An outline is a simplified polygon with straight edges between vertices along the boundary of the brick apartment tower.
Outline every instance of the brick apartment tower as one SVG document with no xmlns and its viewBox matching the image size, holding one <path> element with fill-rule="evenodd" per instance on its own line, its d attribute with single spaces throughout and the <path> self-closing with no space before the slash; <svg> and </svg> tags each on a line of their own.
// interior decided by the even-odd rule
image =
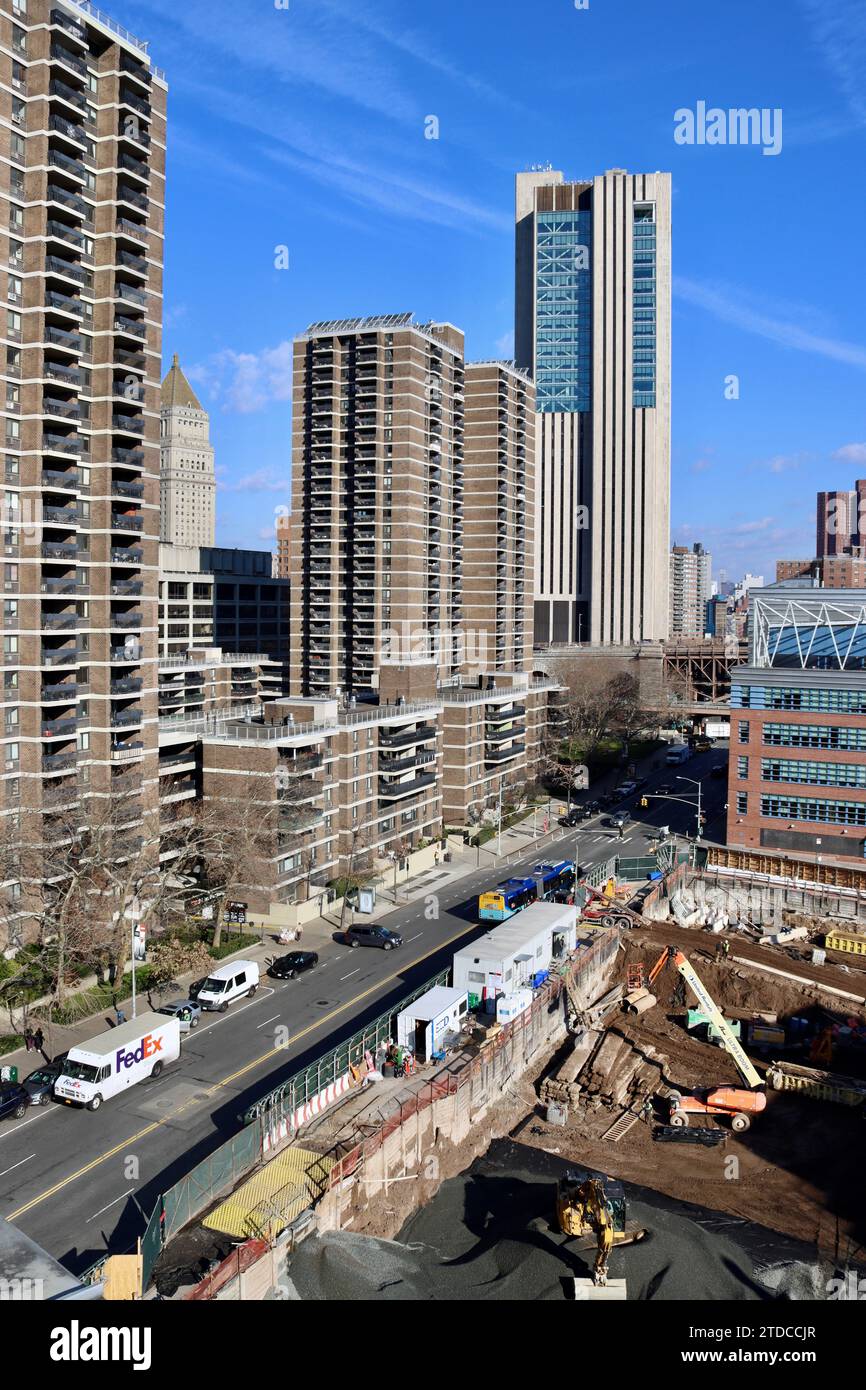
<svg viewBox="0 0 866 1390">
<path fill-rule="evenodd" d="M 337 690 L 363 695 L 378 689 L 381 662 L 386 659 L 427 664 L 427 694 L 433 675 L 445 680 L 459 673 L 461 631 L 464 486 L 464 373 L 462 332 L 448 324 L 414 324 L 410 313 L 315 324 L 295 341 L 293 397 L 293 482 L 290 545 L 292 576 L 290 689 L 295 695 L 324 696 Z"/>
<path fill-rule="evenodd" d="M 526 670 L 532 654 L 535 442 L 535 388 L 528 376 L 508 362 L 466 363 L 466 489 L 464 554 L 465 644 L 464 670 L 468 673 Z"/>
<path fill-rule="evenodd" d="M 35 816 L 43 838 L 51 842 L 53 818 L 81 800 L 123 793 L 129 840 L 136 842 L 156 803 L 156 610 L 159 521 L 159 426 L 166 84 L 141 43 L 106 17 L 72 0 L 0 0 L 0 92 L 6 183 L 1 291 L 5 298 L 4 715 L 4 816 Z M 26 910 L 27 886 L 12 884 L 8 891 Z"/>
</svg>

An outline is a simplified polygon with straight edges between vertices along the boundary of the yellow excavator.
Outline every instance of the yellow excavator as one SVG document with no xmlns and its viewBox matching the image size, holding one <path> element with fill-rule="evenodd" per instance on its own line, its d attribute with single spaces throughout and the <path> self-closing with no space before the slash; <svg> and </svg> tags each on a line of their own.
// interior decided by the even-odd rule
<svg viewBox="0 0 866 1390">
<path fill-rule="evenodd" d="M 566 1235 L 580 1239 L 595 1237 L 597 1244 L 597 1252 L 593 1270 L 592 1285 L 603 1287 L 608 1284 L 608 1268 L 610 1253 L 614 1247 L 639 1242 L 647 1236 L 647 1230 L 626 1219 L 626 1205 L 622 1185 L 619 1181 L 589 1177 L 581 1178 L 574 1174 L 569 1174 L 559 1180 L 556 1201 L 557 1218 L 560 1230 Z"/>
</svg>

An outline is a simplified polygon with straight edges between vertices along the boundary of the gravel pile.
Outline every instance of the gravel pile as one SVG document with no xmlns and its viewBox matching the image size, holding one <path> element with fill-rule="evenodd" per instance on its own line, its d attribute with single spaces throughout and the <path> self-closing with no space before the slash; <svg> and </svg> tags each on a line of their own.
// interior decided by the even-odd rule
<svg viewBox="0 0 866 1390">
<path fill-rule="evenodd" d="M 287 1275 L 301 1300 L 571 1300 L 573 1278 L 590 1275 L 595 1249 L 579 1250 L 556 1230 L 553 1195 L 558 1176 L 575 1168 L 555 1155 L 500 1139 L 466 1173 L 443 1184 L 435 1198 L 409 1219 L 396 1242 L 345 1233 L 330 1233 L 305 1240 L 288 1262 Z M 628 1299 L 727 1301 L 826 1297 L 826 1273 L 811 1248 L 756 1225 L 627 1185 L 628 1216 L 650 1231 L 646 1241 L 612 1252 L 610 1278 L 627 1278 Z"/>
</svg>

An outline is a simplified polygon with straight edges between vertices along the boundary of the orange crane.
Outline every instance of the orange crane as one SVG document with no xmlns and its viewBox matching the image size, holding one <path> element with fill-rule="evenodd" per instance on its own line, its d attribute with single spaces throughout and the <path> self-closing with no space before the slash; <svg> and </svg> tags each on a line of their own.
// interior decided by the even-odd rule
<svg viewBox="0 0 866 1390">
<path fill-rule="evenodd" d="M 721 1086 L 704 1089 L 687 1096 L 673 1090 L 668 1097 L 670 1108 L 670 1125 L 684 1128 L 690 1114 L 722 1114 L 729 1115 L 732 1129 L 741 1133 L 749 1128 L 752 1115 L 762 1112 L 766 1106 L 765 1084 L 720 1010 L 684 954 L 674 946 L 667 946 L 649 973 L 648 984 L 650 988 L 667 964 L 673 964 L 694 994 L 702 1010 L 718 1030 L 745 1084 L 744 1088 Z"/>
</svg>

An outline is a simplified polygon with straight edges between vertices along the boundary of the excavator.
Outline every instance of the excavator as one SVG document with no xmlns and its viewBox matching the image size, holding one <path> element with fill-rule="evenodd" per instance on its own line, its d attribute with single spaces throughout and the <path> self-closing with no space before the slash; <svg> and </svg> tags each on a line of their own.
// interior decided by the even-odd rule
<svg viewBox="0 0 866 1390">
<path fill-rule="evenodd" d="M 672 945 L 665 947 L 649 974 L 648 985 L 650 989 L 668 963 L 675 967 L 695 996 L 702 1010 L 724 1040 L 724 1046 L 732 1058 L 745 1084 L 743 1088 L 728 1086 L 712 1087 L 687 1095 L 672 1090 L 667 1097 L 670 1108 L 669 1124 L 675 1128 L 685 1127 L 691 1114 L 729 1116 L 732 1130 L 743 1133 L 750 1127 L 752 1116 L 763 1111 L 766 1106 L 765 1083 L 747 1055 L 723 1014 L 683 953 Z"/>
<path fill-rule="evenodd" d="M 626 1220 L 626 1207 L 622 1187 L 619 1182 L 592 1177 L 580 1178 L 572 1173 L 558 1180 L 556 1209 L 559 1228 L 565 1235 L 581 1239 L 594 1236 L 597 1241 L 597 1251 L 593 1270 L 592 1285 L 604 1288 L 608 1282 L 608 1267 L 611 1250 L 616 1246 L 632 1244 L 645 1239 L 646 1230 Z"/>
</svg>

